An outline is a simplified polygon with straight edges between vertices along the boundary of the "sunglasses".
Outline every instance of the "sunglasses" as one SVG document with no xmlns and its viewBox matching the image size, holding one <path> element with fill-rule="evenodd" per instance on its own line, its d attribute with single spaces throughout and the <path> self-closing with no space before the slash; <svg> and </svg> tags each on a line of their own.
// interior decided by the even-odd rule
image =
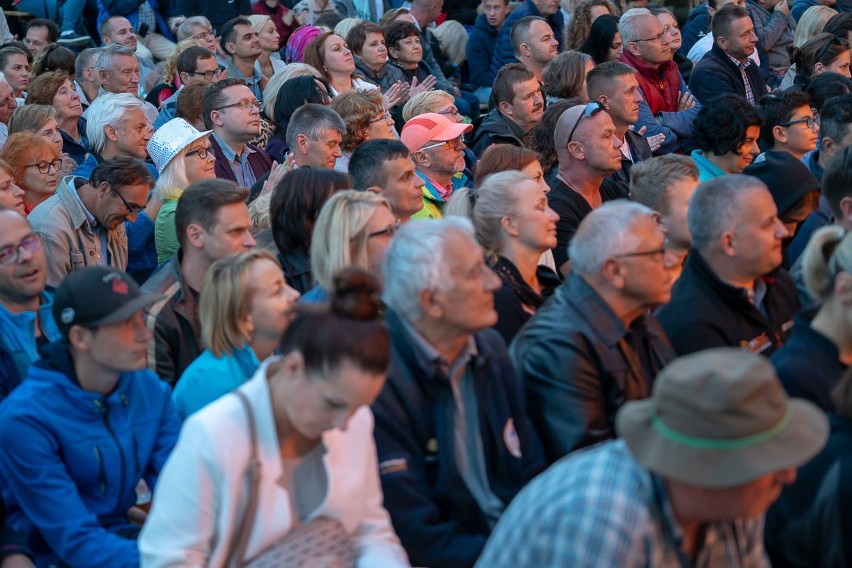
<svg viewBox="0 0 852 568">
<path fill-rule="evenodd" d="M 589 118 L 606 109 L 599 101 L 591 101 L 586 106 L 571 131 L 568 138 L 566 145 L 571 142 L 578 127 L 583 118 Z"/>
</svg>

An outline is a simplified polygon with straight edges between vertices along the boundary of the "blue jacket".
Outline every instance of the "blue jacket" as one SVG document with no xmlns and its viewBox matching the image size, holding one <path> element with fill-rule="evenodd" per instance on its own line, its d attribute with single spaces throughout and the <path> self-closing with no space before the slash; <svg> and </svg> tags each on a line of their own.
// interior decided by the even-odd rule
<svg viewBox="0 0 852 568">
<path fill-rule="evenodd" d="M 491 65 L 491 72 L 494 77 L 504 65 L 517 61 L 513 52 L 510 39 L 510 32 L 513 25 L 522 18 L 528 16 L 544 17 L 536 7 L 531 0 L 526 0 L 509 14 L 500 30 L 497 43 L 495 47 Z M 559 52 L 563 50 L 564 21 L 563 12 L 559 10 L 554 14 L 545 18 L 553 31 L 555 37 L 559 42 Z"/>
<path fill-rule="evenodd" d="M 127 510 L 136 503 L 135 487 L 141 478 L 152 488 L 178 437 L 180 421 L 172 403 L 168 386 L 147 370 L 123 373 L 114 391 L 108 396 L 84 390 L 79 386 L 68 350 L 62 341 L 47 346 L 43 359 L 31 367 L 28 377 L 0 406 L 0 486 L 8 511 L 7 523 L 14 530 L 27 536 L 41 566 L 56 562 L 57 557 L 70 566 L 138 567 L 139 559 L 136 543 L 116 534 L 132 532 L 134 528 L 127 519 Z"/>
<path fill-rule="evenodd" d="M 644 94 L 640 88 L 642 95 L 642 100 L 639 104 L 639 117 L 633 128 L 638 132 L 644 125 L 646 129 L 644 136 L 649 137 L 662 133 L 667 137 L 659 149 L 655 151 L 655 155 L 659 155 L 676 152 L 684 149 L 684 143 L 691 137 L 694 121 L 701 107 L 700 101 L 696 101 L 695 106 L 688 110 L 675 112 L 661 112 L 658 118 L 654 116 Z M 681 93 L 689 92 L 687 86 L 681 77 L 679 89 Z"/>
<path fill-rule="evenodd" d="M 27 374 L 31 365 L 39 358 L 35 335 L 36 313 L 27 311 L 15 315 L 0 304 L 0 348 L 8 354 L 14 363 L 13 367 L 3 372 L 4 380 L 0 386 L 0 400 L 12 390 Z M 52 314 L 52 295 L 45 290 L 41 295 L 38 313 L 42 330 L 47 340 L 52 342 L 61 339 L 61 335 L 57 327 Z"/>
<path fill-rule="evenodd" d="M 495 75 L 491 68 L 491 64 L 495 47 L 499 34 L 499 30 L 488 23 L 485 14 L 478 14 L 474 27 L 469 35 L 466 50 L 470 82 L 477 87 L 492 87 Z"/>
<path fill-rule="evenodd" d="M 97 24 L 99 28 L 107 18 L 113 15 L 119 15 L 125 17 L 131 24 L 134 30 L 138 32 L 139 26 L 138 16 L 139 6 L 143 4 L 144 0 L 97 0 L 98 10 Z M 154 10 L 156 21 L 156 32 L 162 35 L 167 39 L 174 42 L 174 38 L 170 33 L 168 25 L 161 12 L 157 0 L 147 0 L 150 6 Z"/>
<path fill-rule="evenodd" d="M 255 354 L 249 345 L 217 358 L 209 349 L 205 351 L 187 367 L 174 389 L 173 398 L 180 417 L 184 419 L 240 386 L 253 376 L 260 364 Z"/>
<path fill-rule="evenodd" d="M 376 444 L 385 505 L 413 566 L 472 567 L 491 532 L 483 514 L 459 473 L 454 455 L 454 433 L 450 417 L 454 407 L 453 393 L 446 375 L 421 365 L 405 325 L 397 314 L 388 309 L 386 317 L 391 339 L 391 363 L 386 384 L 373 405 Z M 489 329 L 474 335 L 478 353 L 472 361 L 483 454 L 491 492 L 507 504 L 544 466 L 541 444 L 526 413 L 523 386 L 515 373 L 504 342 L 496 331 Z"/>
<path fill-rule="evenodd" d="M 688 16 L 687 21 L 682 29 L 682 44 L 679 53 L 686 57 L 689 51 L 700 38 L 710 32 L 710 17 L 708 11 L 708 6 L 705 2 L 691 10 Z"/>
</svg>

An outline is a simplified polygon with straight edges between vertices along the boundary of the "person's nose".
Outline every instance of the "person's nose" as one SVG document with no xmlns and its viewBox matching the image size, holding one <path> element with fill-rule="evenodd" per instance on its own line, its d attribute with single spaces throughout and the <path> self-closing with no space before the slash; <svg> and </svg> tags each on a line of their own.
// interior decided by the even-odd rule
<svg viewBox="0 0 852 568">
<path fill-rule="evenodd" d="M 497 290 L 502 286 L 502 282 L 497 274 L 490 268 L 486 268 L 486 291 L 493 292 Z"/>
<path fill-rule="evenodd" d="M 246 231 L 246 237 L 244 238 L 243 245 L 246 248 L 251 248 L 255 247 L 257 243 L 256 242 L 252 234 L 248 231 Z"/>
<path fill-rule="evenodd" d="M 776 238 L 780 239 L 784 239 L 790 236 L 790 232 L 780 219 L 776 219 Z"/>
<path fill-rule="evenodd" d="M 619 139 L 616 135 L 612 135 L 613 148 L 616 149 L 620 148 L 624 142 L 624 141 Z"/>
</svg>

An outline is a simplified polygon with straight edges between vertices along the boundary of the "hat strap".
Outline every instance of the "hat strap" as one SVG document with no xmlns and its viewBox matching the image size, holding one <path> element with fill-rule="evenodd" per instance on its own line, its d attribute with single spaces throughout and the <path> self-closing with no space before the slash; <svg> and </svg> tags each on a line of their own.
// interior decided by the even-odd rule
<svg viewBox="0 0 852 568">
<path fill-rule="evenodd" d="M 698 449 L 733 450 L 741 449 L 762 443 L 772 438 L 785 429 L 791 421 L 793 416 L 793 409 L 788 405 L 785 415 L 776 425 L 765 431 L 755 434 L 743 437 L 731 439 L 716 439 L 693 436 L 674 431 L 665 424 L 659 416 L 655 415 L 652 419 L 652 424 L 655 430 L 666 439 L 687 446 Z"/>
</svg>

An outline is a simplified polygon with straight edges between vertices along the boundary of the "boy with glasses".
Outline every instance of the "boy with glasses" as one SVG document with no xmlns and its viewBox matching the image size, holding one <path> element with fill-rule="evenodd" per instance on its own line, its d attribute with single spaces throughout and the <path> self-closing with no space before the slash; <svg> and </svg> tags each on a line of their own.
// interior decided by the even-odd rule
<svg viewBox="0 0 852 568">
<path fill-rule="evenodd" d="M 765 125 L 761 132 L 761 141 L 765 147 L 777 151 L 786 152 L 798 160 L 802 159 L 806 153 L 814 150 L 817 144 L 819 132 L 819 125 L 810 104 L 810 97 L 806 92 L 796 91 L 787 91 L 777 94 L 767 95 L 760 100 L 758 108 L 765 120 Z"/>
<path fill-rule="evenodd" d="M 79 177 L 67 177 L 61 183 L 56 194 L 35 208 L 29 216 L 35 232 L 42 237 L 47 255 L 48 285 L 57 286 L 73 271 L 92 265 L 112 266 L 124 271 L 128 260 L 128 242 L 124 225 L 125 220 L 134 221 L 139 212 L 145 209 L 154 180 L 145 163 L 135 158 L 119 157 L 103 162 L 95 168 L 89 181 Z"/>
</svg>

